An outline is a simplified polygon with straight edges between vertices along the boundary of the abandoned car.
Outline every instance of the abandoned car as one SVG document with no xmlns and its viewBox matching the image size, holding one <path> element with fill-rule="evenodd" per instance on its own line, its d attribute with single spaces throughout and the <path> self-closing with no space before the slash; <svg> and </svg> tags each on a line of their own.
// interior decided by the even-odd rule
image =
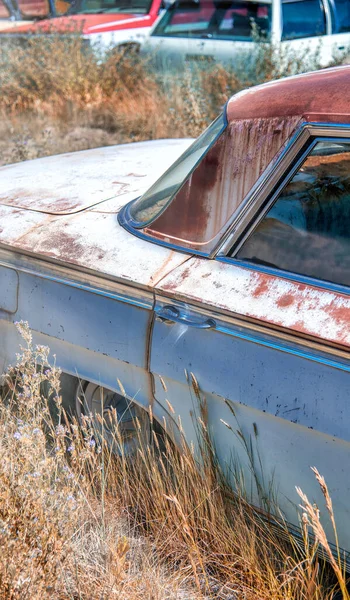
<svg viewBox="0 0 350 600">
<path fill-rule="evenodd" d="M 221 114 L 197 140 L 162 140 L 98 149 L 29 161 L 0 168 L 0 365 L 2 370 L 15 361 L 19 338 L 14 321 L 27 320 L 32 328 L 35 342 L 49 345 L 64 373 L 63 386 L 64 402 L 79 411 L 101 412 L 100 393 L 103 388 L 104 413 L 114 407 L 121 420 L 127 451 L 133 452 L 136 434 L 131 421 L 137 415 L 146 439 L 149 431 L 149 405 L 158 423 L 165 421 L 176 440 L 179 415 L 187 441 L 195 441 L 198 400 L 190 384 L 192 372 L 207 403 L 209 428 L 224 470 L 234 461 L 241 468 L 255 505 L 260 499 L 242 436 L 249 439 L 260 481 L 268 488 L 272 484 L 286 521 L 298 525 L 297 484 L 321 507 L 322 498 L 309 467 L 316 465 L 327 480 L 339 524 L 340 547 L 350 551 L 350 520 L 349 515 L 350 467 L 349 358 L 350 336 L 350 66 L 344 66 L 277 81 L 243 91 L 232 97 Z M 332 529 L 325 516 L 326 533 L 332 538 Z M 86 396 L 82 409 L 81 388 Z"/>
</svg>

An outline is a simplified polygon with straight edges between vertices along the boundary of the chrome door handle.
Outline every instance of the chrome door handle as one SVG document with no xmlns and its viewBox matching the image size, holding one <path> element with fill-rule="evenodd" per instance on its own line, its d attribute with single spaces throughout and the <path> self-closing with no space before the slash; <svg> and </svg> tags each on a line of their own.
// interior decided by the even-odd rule
<svg viewBox="0 0 350 600">
<path fill-rule="evenodd" d="M 216 323 L 213 319 L 209 318 L 205 320 L 192 320 L 187 318 L 185 314 L 181 314 L 180 310 L 176 307 L 172 305 L 166 305 L 158 312 L 157 317 L 163 320 L 171 321 L 182 324 L 192 327 L 200 329 L 207 329 L 216 327 Z"/>
</svg>

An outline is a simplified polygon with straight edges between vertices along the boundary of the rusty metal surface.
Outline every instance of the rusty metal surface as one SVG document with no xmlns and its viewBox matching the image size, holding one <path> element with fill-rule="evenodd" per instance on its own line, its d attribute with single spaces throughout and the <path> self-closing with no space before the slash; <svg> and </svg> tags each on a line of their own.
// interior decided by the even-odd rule
<svg viewBox="0 0 350 600">
<path fill-rule="evenodd" d="M 209 253 L 220 238 L 225 226 L 264 171 L 279 155 L 287 141 L 301 124 L 310 121 L 350 123 L 350 107 L 348 99 L 350 80 L 350 65 L 289 78 L 248 89 L 234 96 L 227 105 L 228 127 L 187 180 L 168 207 L 146 231 L 155 238 Z"/>
<path fill-rule="evenodd" d="M 119 197 L 97 204 L 91 209 L 87 209 L 69 215 L 45 214 L 42 210 L 50 208 L 55 211 L 55 203 L 50 201 L 48 193 L 44 199 L 36 200 L 36 189 L 33 170 L 33 178 L 28 186 L 27 204 L 35 210 L 24 209 L 0 203 L 0 245 L 24 253 L 35 254 L 39 258 L 73 266 L 132 284 L 150 288 L 172 269 L 188 259 L 187 255 L 178 253 L 134 237 L 120 226 L 117 220 L 117 213 L 121 206 L 136 195 L 136 182 L 142 181 L 139 188 L 145 185 L 144 180 L 155 179 L 166 163 L 171 162 L 190 142 L 186 140 L 177 140 L 170 143 L 166 141 L 131 145 L 134 151 L 135 159 L 131 165 L 131 156 L 124 162 L 125 170 L 133 169 L 133 174 L 130 178 L 135 188 L 134 192 L 126 192 Z M 105 173 L 103 161 L 94 161 L 95 171 L 92 175 L 92 182 L 99 180 L 99 189 L 91 190 L 88 181 L 83 181 L 80 175 L 80 165 L 84 173 L 86 168 L 82 159 L 91 153 L 94 158 L 100 151 L 92 151 L 80 153 L 80 161 L 68 186 L 66 210 L 70 200 L 72 209 L 75 190 L 80 193 L 81 202 L 91 203 L 109 184 L 112 172 Z M 27 166 L 32 173 L 34 161 L 39 176 L 44 180 L 46 160 L 41 159 L 11 167 L 14 176 L 18 167 L 23 177 Z M 148 164 L 153 160 L 153 169 L 146 173 L 137 167 L 142 154 L 142 148 Z M 59 170 L 59 158 L 55 157 L 54 165 Z M 85 193 L 79 192 L 80 181 Z M 105 149 L 113 154 L 113 147 Z M 7 181 L 8 189 L 11 181 Z"/>
<path fill-rule="evenodd" d="M 188 255 L 173 251 L 134 237 L 120 226 L 114 213 L 99 213 L 88 211 L 65 217 L 46 216 L 34 212 L 36 219 L 28 222 L 27 211 L 5 207 L 0 207 L 1 225 L 0 244 L 18 251 L 37 255 L 42 259 L 47 259 L 104 275 L 138 286 L 151 287 L 171 270 L 188 259 Z"/>
<path fill-rule="evenodd" d="M 157 287 L 158 291 L 185 301 L 199 303 L 209 306 L 214 310 L 222 310 L 230 312 L 235 316 L 252 319 L 343 346 L 350 347 L 350 297 L 337 292 L 325 290 L 234 265 L 192 257 L 189 261 L 167 276 Z"/>
<path fill-rule="evenodd" d="M 43 158 L 6 166 L 0 167 L 0 204 L 54 214 L 69 214 L 86 208 L 116 196 L 124 196 L 126 202 L 146 190 L 174 161 L 190 144 L 192 140 L 160 140 L 158 141 L 134 143 L 71 153 Z"/>
<path fill-rule="evenodd" d="M 301 117 L 307 121 L 350 123 L 350 107 L 348 95 L 350 83 L 350 65 L 346 66 L 323 70 L 275 81 L 245 90 L 232 97 L 227 106 L 227 117 L 229 122 L 246 119 Z"/>
<path fill-rule="evenodd" d="M 300 117 L 286 119 L 282 118 L 243 120 L 231 123 L 197 167 L 166 210 L 144 231 L 159 239 L 163 239 L 188 247 L 205 251 L 207 244 L 211 244 L 218 239 L 225 225 L 257 180 L 274 158 L 276 159 L 287 140 L 300 123 Z"/>
</svg>

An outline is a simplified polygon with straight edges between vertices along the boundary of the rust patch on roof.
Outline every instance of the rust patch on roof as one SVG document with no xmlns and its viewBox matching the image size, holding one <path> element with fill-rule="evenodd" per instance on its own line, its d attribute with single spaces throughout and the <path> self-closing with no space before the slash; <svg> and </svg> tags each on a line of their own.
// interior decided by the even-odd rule
<svg viewBox="0 0 350 600">
<path fill-rule="evenodd" d="M 292 305 L 295 300 L 294 296 L 290 294 L 286 294 L 277 300 L 277 305 L 280 307 L 286 307 Z"/>
<path fill-rule="evenodd" d="M 310 121 L 350 123 L 350 106 L 348 97 L 350 82 L 350 65 L 346 66 L 317 71 L 268 83 L 245 90 L 232 97 L 227 106 L 227 117 L 229 122 L 245 119 L 276 118 L 288 118 L 298 116 Z"/>
</svg>

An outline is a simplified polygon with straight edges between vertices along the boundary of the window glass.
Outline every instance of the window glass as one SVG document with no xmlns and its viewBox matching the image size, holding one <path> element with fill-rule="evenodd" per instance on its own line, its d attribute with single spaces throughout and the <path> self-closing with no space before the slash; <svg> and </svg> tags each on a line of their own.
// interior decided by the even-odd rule
<svg viewBox="0 0 350 600">
<path fill-rule="evenodd" d="M 333 142 L 329 141 L 318 143 L 291 181 L 286 186 L 277 200 L 238 252 L 236 258 L 344 285 L 350 286 L 350 143 Z"/>
<path fill-rule="evenodd" d="M 206 38 L 247 41 L 252 40 L 255 32 L 266 37 L 269 35 L 271 23 L 271 4 L 266 2 L 255 2 L 251 0 L 244 2 L 228 0 L 201 0 L 197 2 L 175 2 L 159 22 L 152 35 L 156 36 L 179 37 Z"/>
<path fill-rule="evenodd" d="M 121 13 L 147 14 L 149 12 L 151 4 L 151 0 L 75 0 L 72 4 L 71 14 Z"/>
<path fill-rule="evenodd" d="M 283 22 L 282 39 L 291 39 L 317 36 L 326 34 L 326 22 L 323 5 L 321 0 L 284 0 L 282 4 L 282 16 Z"/>
<path fill-rule="evenodd" d="M 337 26 L 338 24 L 337 32 L 350 32 L 350 0 L 334 0 L 337 14 Z"/>
<path fill-rule="evenodd" d="M 225 122 L 223 114 L 218 117 L 162 176 L 148 191 L 131 205 L 130 212 L 132 218 L 142 227 L 148 225 L 160 215 L 169 204 L 184 182 L 215 141 L 225 128 Z"/>
</svg>

